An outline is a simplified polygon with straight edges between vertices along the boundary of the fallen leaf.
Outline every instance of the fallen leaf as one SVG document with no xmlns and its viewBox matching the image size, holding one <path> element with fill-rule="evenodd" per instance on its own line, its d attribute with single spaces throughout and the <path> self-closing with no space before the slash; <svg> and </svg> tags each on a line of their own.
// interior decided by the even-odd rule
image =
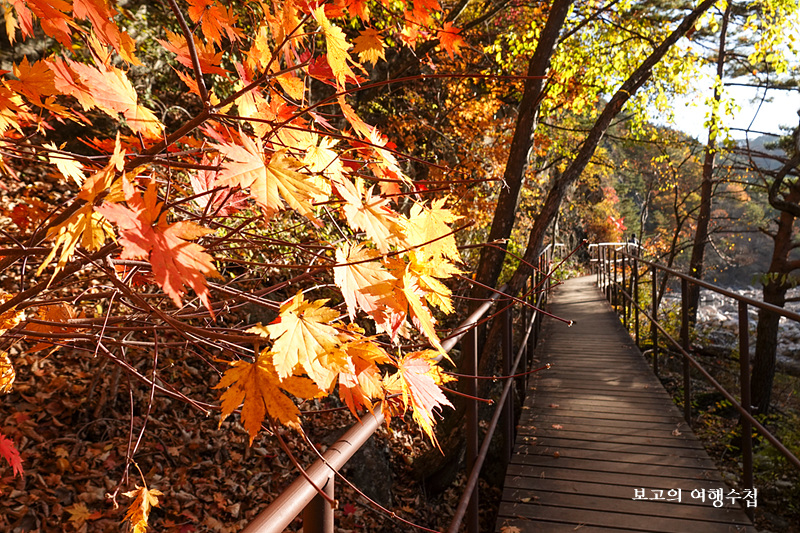
<svg viewBox="0 0 800 533">
<path fill-rule="evenodd" d="M 559 430 L 563 429 L 563 426 L 559 424 L 553 424 L 552 427 L 554 429 Z"/>
</svg>

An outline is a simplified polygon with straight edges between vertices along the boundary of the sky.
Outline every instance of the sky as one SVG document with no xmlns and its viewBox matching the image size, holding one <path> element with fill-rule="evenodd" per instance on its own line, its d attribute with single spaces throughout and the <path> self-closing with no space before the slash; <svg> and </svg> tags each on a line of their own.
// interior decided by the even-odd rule
<svg viewBox="0 0 800 533">
<path fill-rule="evenodd" d="M 754 87 L 728 87 L 729 94 L 734 98 L 741 109 L 732 119 L 728 118 L 726 122 L 729 127 L 756 130 L 750 133 L 750 139 L 757 137 L 762 134 L 755 132 L 784 133 L 779 126 L 797 126 L 799 120 L 797 112 L 800 107 L 800 91 L 782 91 L 774 90 L 768 92 L 772 102 L 765 101 L 758 110 L 758 102 L 751 102 L 754 97 L 763 95 L 763 90 L 760 94 Z M 707 129 L 703 126 L 706 110 L 702 104 L 702 97 L 698 96 L 696 100 L 699 105 L 693 105 L 691 100 L 687 99 L 678 100 L 675 104 L 675 120 L 674 127 L 687 133 L 697 138 L 702 142 L 707 141 Z M 735 139 L 744 139 L 745 132 L 732 130 L 730 135 Z M 755 116 L 755 121 L 750 125 Z"/>
</svg>

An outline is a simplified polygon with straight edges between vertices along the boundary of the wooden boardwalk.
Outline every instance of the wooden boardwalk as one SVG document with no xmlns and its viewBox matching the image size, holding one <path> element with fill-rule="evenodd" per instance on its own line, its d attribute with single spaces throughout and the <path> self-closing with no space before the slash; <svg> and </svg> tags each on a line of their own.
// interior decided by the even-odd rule
<svg viewBox="0 0 800 533">
<path fill-rule="evenodd" d="M 576 321 L 572 327 L 554 320 L 546 321 L 544 339 L 536 354 L 541 363 L 550 362 L 553 367 L 533 378 L 520 419 L 514 455 L 509 464 L 495 531 L 554 532 L 608 533 L 617 531 L 723 533 L 755 530 L 740 506 L 725 498 L 722 508 L 715 508 L 709 498 L 710 490 L 721 489 L 726 497 L 731 491 L 672 401 L 594 283 L 594 276 L 569 280 L 554 293 L 549 310 L 555 315 Z M 667 500 L 669 490 L 680 489 L 681 502 Z M 700 502 L 699 491 L 705 489 L 706 500 Z"/>
</svg>

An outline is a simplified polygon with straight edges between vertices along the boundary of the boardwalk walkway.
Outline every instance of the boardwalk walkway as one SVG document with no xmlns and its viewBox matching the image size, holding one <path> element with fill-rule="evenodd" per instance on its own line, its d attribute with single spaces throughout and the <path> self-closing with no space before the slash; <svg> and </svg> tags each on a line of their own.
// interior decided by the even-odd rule
<svg viewBox="0 0 800 533">
<path fill-rule="evenodd" d="M 597 288 L 593 276 L 569 280 L 552 296 L 550 312 L 577 322 L 572 328 L 551 319 L 545 326 L 545 338 L 537 354 L 542 363 L 551 362 L 553 367 L 532 380 L 520 420 L 515 452 L 509 465 L 496 530 L 514 531 L 545 533 L 555 532 L 606 533 L 618 531 L 723 533 L 755 530 L 742 509 L 725 498 L 724 507 L 715 508 L 709 498 L 711 489 L 721 489 L 726 497 L 730 492 L 702 447 Z M 667 500 L 670 489 L 680 489 L 681 502 Z M 656 491 L 662 491 L 664 500 L 655 500 Z M 705 488 L 705 503 L 698 498 Z"/>
</svg>

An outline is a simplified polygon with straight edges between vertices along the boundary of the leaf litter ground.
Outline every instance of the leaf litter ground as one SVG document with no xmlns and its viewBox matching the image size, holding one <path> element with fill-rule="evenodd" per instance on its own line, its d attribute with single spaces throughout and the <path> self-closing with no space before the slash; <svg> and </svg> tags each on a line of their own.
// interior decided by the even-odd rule
<svg viewBox="0 0 800 533">
<path fill-rule="evenodd" d="M 25 467 L 25 477 L 14 477 L 6 464 L 0 471 L 0 530 L 12 533 L 33 531 L 117 532 L 129 527 L 120 525 L 132 500 L 122 494 L 143 483 L 137 467 L 130 467 L 128 483 L 120 487 L 129 448 L 137 439 L 144 423 L 150 389 L 131 380 L 101 358 L 74 350 L 26 354 L 11 348 L 18 375 L 12 392 L 3 398 L 2 431 L 17 443 Z M 151 510 L 149 531 L 187 533 L 204 531 L 238 532 L 299 475 L 273 436 L 261 435 L 248 447 L 249 436 L 235 416 L 218 428 L 218 414 L 208 417 L 179 400 L 156 396 L 135 460 L 150 488 L 161 492 L 160 506 Z M 392 479 L 392 511 L 407 520 L 435 530 L 446 528 L 453 514 L 464 483 L 463 474 L 445 494 L 427 498 L 411 471 L 414 460 L 431 446 L 415 425 L 394 421 L 390 432 L 383 426 L 373 438 L 376 447 L 385 451 Z M 337 483 L 336 531 L 378 532 L 411 531 L 412 527 L 374 509 L 340 479 Z M 175 360 L 169 380 L 186 395 L 212 404 L 218 399 L 208 385 L 220 378 L 185 361 Z M 329 411 L 308 416 L 303 424 L 320 451 L 354 421 L 347 411 Z M 287 431 L 283 434 L 289 448 L 302 464 L 308 465 L 317 457 L 297 432 Z M 482 486 L 482 522 L 490 529 L 499 490 Z M 325 409 L 339 405 L 306 402 L 300 409 Z M 145 373 L 149 362 L 146 358 L 134 364 Z M 117 491 L 118 509 L 108 497 Z M 298 518 L 289 530 L 302 529 Z"/>
</svg>

